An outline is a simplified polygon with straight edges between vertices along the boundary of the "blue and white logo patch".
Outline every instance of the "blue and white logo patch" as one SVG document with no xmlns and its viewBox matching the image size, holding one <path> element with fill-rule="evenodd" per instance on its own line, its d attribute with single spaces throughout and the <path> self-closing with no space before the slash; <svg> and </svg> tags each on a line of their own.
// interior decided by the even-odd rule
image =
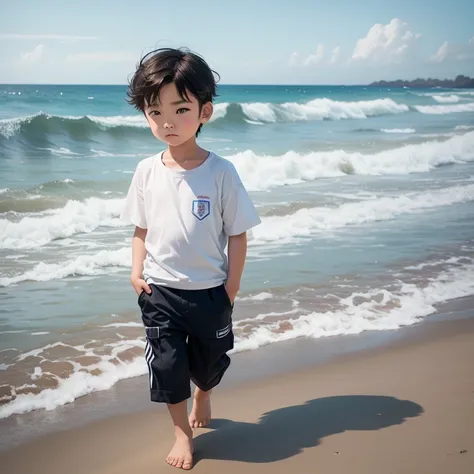
<svg viewBox="0 0 474 474">
<path fill-rule="evenodd" d="M 211 201 L 202 199 L 192 200 L 192 213 L 200 220 L 202 220 L 207 217 L 210 213 L 210 202 Z"/>
</svg>

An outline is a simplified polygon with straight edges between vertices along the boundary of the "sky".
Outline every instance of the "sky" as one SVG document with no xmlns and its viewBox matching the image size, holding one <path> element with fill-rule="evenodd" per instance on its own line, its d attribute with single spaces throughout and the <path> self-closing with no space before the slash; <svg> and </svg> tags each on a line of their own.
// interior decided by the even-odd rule
<svg viewBox="0 0 474 474">
<path fill-rule="evenodd" d="M 409 79 L 420 77 L 453 78 L 459 74 L 474 76 L 474 4 L 472 0 L 397 0 L 391 3 L 377 0 L 331 0 L 323 4 L 314 0 L 181 0 L 177 1 L 123 0 L 0 0 L 0 83 L 57 84 L 126 84 L 142 56 L 153 49 L 161 47 L 186 47 L 202 55 L 213 69 L 220 74 L 222 84 L 365 84 L 376 80 Z"/>
</svg>

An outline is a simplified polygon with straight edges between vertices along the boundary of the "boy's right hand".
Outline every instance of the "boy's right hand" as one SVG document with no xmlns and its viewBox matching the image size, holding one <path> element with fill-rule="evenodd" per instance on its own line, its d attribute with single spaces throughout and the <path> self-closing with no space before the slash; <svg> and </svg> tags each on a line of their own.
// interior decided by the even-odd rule
<svg viewBox="0 0 474 474">
<path fill-rule="evenodd" d="M 144 291 L 148 294 L 152 293 L 151 292 L 151 287 L 147 284 L 145 280 L 140 277 L 133 277 L 132 275 L 131 279 L 131 283 L 138 296 Z"/>
</svg>

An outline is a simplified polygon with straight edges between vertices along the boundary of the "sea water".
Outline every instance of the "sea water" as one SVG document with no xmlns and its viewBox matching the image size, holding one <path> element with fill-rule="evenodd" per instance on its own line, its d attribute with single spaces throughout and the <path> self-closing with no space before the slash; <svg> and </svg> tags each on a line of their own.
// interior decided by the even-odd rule
<svg viewBox="0 0 474 474">
<path fill-rule="evenodd" d="M 235 352 L 298 337 L 316 338 L 374 330 L 392 330 L 417 323 L 435 311 L 434 304 L 474 294 L 474 90 L 394 89 L 357 86 L 219 86 L 212 121 L 204 126 L 198 142 L 234 163 L 263 220 L 249 235 L 248 259 L 234 315 Z M 2 85 L 0 93 L 0 418 L 37 409 L 52 409 L 96 390 L 107 390 L 119 380 L 145 374 L 144 335 L 136 299 L 129 282 L 132 228 L 118 217 L 137 162 L 164 149 L 162 144 L 153 137 L 142 114 L 126 103 L 126 86 Z"/>
</svg>

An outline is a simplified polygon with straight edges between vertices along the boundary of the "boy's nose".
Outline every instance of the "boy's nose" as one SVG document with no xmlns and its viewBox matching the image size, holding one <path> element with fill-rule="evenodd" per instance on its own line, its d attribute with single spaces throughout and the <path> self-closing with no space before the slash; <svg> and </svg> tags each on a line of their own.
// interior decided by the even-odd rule
<svg viewBox="0 0 474 474">
<path fill-rule="evenodd" d="M 163 126 L 163 127 L 167 129 L 172 128 L 174 128 L 174 125 L 170 123 L 166 122 L 165 122 Z"/>
</svg>

